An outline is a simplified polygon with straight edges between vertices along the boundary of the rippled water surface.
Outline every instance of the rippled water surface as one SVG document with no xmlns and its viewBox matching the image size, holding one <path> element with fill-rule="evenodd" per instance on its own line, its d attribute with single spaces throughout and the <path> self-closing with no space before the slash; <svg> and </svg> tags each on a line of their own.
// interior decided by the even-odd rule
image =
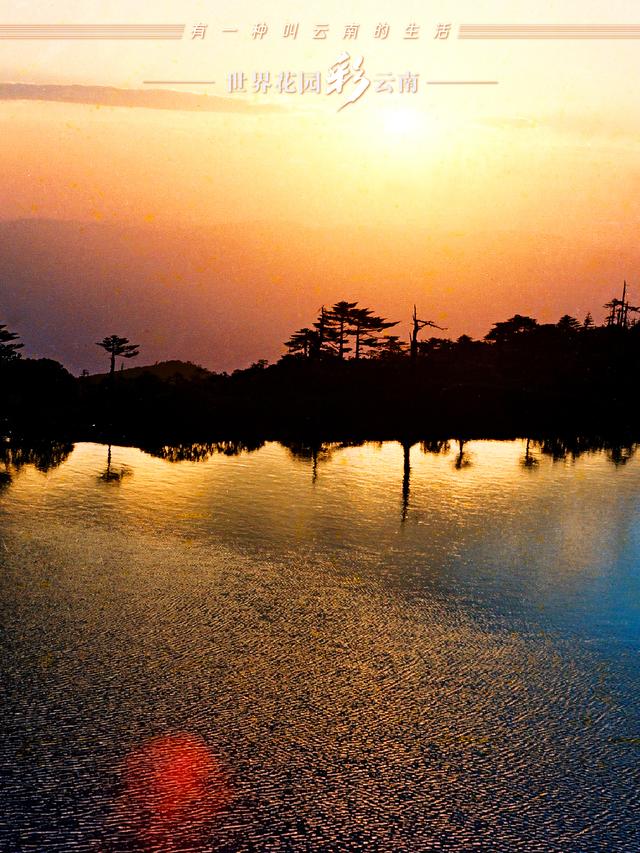
<svg viewBox="0 0 640 853">
<path fill-rule="evenodd" d="M 640 851 L 640 595 L 640 463 L 630 454 L 600 451 L 556 458 L 520 441 L 402 446 L 398 443 L 312 449 L 268 444 L 250 452 L 229 446 L 161 449 L 155 455 L 128 448 L 81 444 L 46 454 L 15 453 L 0 467 L 0 541 L 2 644 L 0 851 L 365 851 Z"/>
</svg>

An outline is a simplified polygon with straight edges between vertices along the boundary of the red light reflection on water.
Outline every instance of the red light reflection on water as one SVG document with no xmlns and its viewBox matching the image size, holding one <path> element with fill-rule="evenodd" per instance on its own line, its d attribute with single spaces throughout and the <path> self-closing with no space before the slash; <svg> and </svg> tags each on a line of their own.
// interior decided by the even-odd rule
<svg viewBox="0 0 640 853">
<path fill-rule="evenodd" d="M 128 755 L 124 769 L 124 791 L 121 803 L 121 821 L 140 838 L 144 850 L 169 851 L 179 850 L 185 842 L 193 843 L 207 835 L 211 836 L 213 821 L 230 799 L 231 793 L 220 764 L 204 741 L 197 736 L 187 733 L 172 733 L 149 740 Z"/>
</svg>

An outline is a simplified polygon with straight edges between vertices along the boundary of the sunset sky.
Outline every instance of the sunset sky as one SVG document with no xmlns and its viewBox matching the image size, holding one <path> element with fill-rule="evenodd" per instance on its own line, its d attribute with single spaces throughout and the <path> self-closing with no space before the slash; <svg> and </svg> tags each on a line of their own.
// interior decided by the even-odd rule
<svg viewBox="0 0 640 853">
<path fill-rule="evenodd" d="M 482 3 L 421 3 L 323 2 L 305 6 L 290 2 L 227 4 L 159 2 L 95 2 L 15 2 L 0 15 L 0 24 L 186 24 L 181 41 L 0 40 L 0 219 L 71 220 L 165 234 L 186 265 L 174 264 L 174 289 L 196 288 L 211 311 L 211 333 L 219 342 L 209 350 L 186 332 L 173 348 L 152 322 L 128 328 L 125 314 L 108 316 L 126 334 L 137 335 L 153 360 L 178 354 L 224 370 L 281 354 L 282 335 L 314 320 L 309 311 L 340 298 L 356 299 L 403 323 L 402 336 L 414 301 L 452 335 L 485 333 L 492 323 L 518 311 L 552 322 L 562 313 L 602 315 L 601 306 L 626 276 L 637 303 L 640 299 L 637 238 L 640 215 L 639 40 L 459 40 L 460 25 L 503 24 L 640 25 L 631 2 Z M 324 89 L 328 70 L 343 50 L 362 55 L 364 75 L 373 82 L 360 100 L 338 112 L 351 86 L 342 94 L 251 94 L 253 72 L 270 71 L 272 84 L 280 72 L 322 72 Z M 44 322 L 13 297 L 0 276 L 0 320 L 19 326 L 29 354 L 55 356 L 76 370 L 96 356 L 71 355 Z M 271 285 L 288 308 L 280 326 L 241 346 L 215 300 L 222 280 L 236 331 L 257 326 Z M 176 229 L 217 229 L 218 248 L 194 272 L 193 245 L 174 236 Z M 238 264 L 238 255 L 255 253 L 255 242 L 266 226 L 278 245 L 263 279 L 260 265 Z M 375 93 L 374 84 L 383 73 L 395 78 L 409 71 L 420 75 L 417 94 Z M 155 88 L 210 96 L 208 102 L 174 99 L 170 109 L 149 108 L 148 92 Z M 30 281 L 43 270 L 27 256 L 22 273 L 0 246 L 0 273 Z M 134 106 L 109 106 L 98 86 L 137 91 Z M 227 74 L 244 71 L 248 94 L 227 92 Z M 39 100 L 19 100 L 15 84 L 39 84 Z M 83 86 L 74 97 L 87 103 L 65 103 L 53 86 Z M 53 313 L 57 287 L 72 280 L 61 265 L 50 282 Z M 107 280 L 119 250 L 114 241 L 99 265 Z M 216 81 L 214 85 L 144 85 L 146 80 Z M 434 81 L 497 81 L 497 85 L 433 85 Z M 263 39 L 251 39 L 251 28 L 264 21 L 270 29 Z M 314 24 L 329 24 L 326 41 L 312 39 Z M 300 24 L 296 40 L 281 37 L 285 23 Z M 371 37 L 381 21 L 391 25 L 386 41 Z M 72 284 L 81 301 L 84 283 L 75 265 Z M 342 39 L 348 24 L 360 25 L 357 41 Z M 433 38 L 440 23 L 452 24 L 449 39 Z M 204 40 L 190 38 L 196 23 L 208 24 Z M 421 26 L 418 40 L 403 38 L 410 23 Z M 232 305 L 234 280 L 242 299 Z M 189 295 L 190 310 L 197 312 L 198 300 Z"/>
</svg>

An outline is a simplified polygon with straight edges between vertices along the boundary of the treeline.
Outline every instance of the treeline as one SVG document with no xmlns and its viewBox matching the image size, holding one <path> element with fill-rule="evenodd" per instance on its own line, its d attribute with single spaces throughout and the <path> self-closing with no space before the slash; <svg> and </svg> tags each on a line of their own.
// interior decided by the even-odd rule
<svg viewBox="0 0 640 853">
<path fill-rule="evenodd" d="M 397 336 L 382 334 L 388 329 L 398 325 L 398 321 L 389 321 L 374 314 L 372 309 L 359 307 L 357 302 L 339 301 L 330 309 L 321 308 L 318 318 L 311 327 L 305 327 L 295 332 L 285 344 L 290 355 L 313 359 L 328 356 L 334 356 L 342 360 L 351 352 L 356 360 L 362 357 L 398 353 L 402 351 L 402 346 Z"/>
<path fill-rule="evenodd" d="M 342 301 L 321 310 L 313 323 L 293 333 L 286 343 L 286 353 L 275 365 L 262 361 L 231 374 L 210 372 L 189 364 L 175 363 L 116 371 L 120 359 L 135 358 L 139 347 L 114 334 L 97 343 L 108 355 L 106 375 L 74 378 L 57 361 L 22 358 L 17 334 L 0 326 L 0 434 L 45 435 L 75 440 L 84 439 L 123 441 L 140 444 L 188 441 L 291 439 L 313 435 L 324 440 L 443 437 L 499 437 L 574 434 L 638 438 L 639 410 L 635 386 L 640 368 L 640 336 L 639 309 L 629 304 L 625 287 L 621 297 L 608 302 L 605 323 L 597 326 L 589 315 L 581 321 L 567 314 L 551 325 L 520 314 L 494 324 L 480 341 L 464 334 L 456 339 L 427 335 L 430 329 L 447 332 L 414 310 L 407 341 L 392 333 L 398 324 L 352 302 Z"/>
<path fill-rule="evenodd" d="M 587 314 L 582 323 L 574 317 L 564 314 L 556 324 L 539 324 L 536 319 L 518 314 L 505 321 L 496 323 L 480 342 L 465 334 L 454 340 L 440 336 L 432 336 L 425 340 L 418 339 L 425 328 L 445 329 L 431 320 L 419 318 L 414 304 L 408 341 L 401 340 L 399 336 L 386 334 L 386 330 L 398 325 L 400 321 L 389 321 L 374 314 L 372 309 L 360 307 L 357 302 L 340 301 L 330 308 L 321 307 L 317 320 L 309 327 L 304 327 L 294 332 L 284 345 L 290 356 L 312 360 L 336 358 L 340 360 L 367 358 L 380 359 L 408 357 L 413 361 L 439 350 L 455 348 L 455 344 L 465 347 L 474 343 L 504 343 L 523 333 L 534 333 L 546 336 L 575 334 L 593 329 L 594 323 L 591 313 Z M 615 298 L 604 306 L 609 310 L 604 326 L 628 329 L 639 324 L 631 315 L 640 312 L 640 308 L 631 306 L 627 300 L 625 282 L 622 300 Z"/>
</svg>

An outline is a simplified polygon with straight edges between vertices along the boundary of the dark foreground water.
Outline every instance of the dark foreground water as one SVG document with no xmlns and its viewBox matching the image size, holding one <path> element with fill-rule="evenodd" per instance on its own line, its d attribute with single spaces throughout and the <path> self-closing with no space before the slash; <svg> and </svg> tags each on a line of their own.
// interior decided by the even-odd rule
<svg viewBox="0 0 640 853">
<path fill-rule="evenodd" d="M 114 448 L 107 468 L 107 447 L 85 443 L 47 455 L 8 454 L 0 485 L 0 541 L 2 644 L 0 850 L 5 851 L 398 851 L 640 851 L 640 463 L 626 453 L 590 452 L 556 459 L 522 442 L 474 442 L 404 448 L 399 444 L 290 449 L 274 444 L 236 455 L 232 446 L 165 449 L 161 459 L 131 448 Z"/>
</svg>

